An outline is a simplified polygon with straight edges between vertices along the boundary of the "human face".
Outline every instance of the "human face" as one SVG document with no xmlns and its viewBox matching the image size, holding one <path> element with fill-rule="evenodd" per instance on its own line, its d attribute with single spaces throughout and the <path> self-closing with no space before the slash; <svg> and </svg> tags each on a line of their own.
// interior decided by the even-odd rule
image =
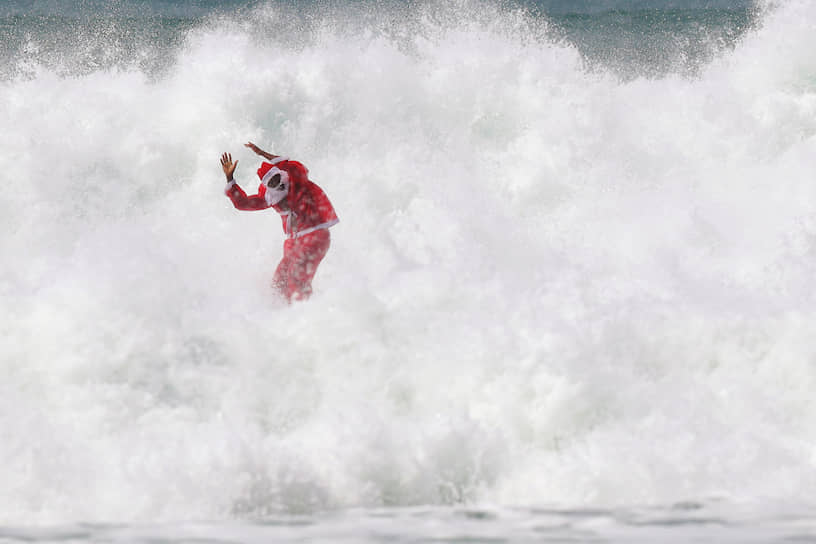
<svg viewBox="0 0 816 544">
<path fill-rule="evenodd" d="M 277 188 L 281 181 L 281 176 L 278 172 L 278 174 L 273 175 L 267 183 L 267 187 L 271 189 L 273 189 Z"/>
</svg>

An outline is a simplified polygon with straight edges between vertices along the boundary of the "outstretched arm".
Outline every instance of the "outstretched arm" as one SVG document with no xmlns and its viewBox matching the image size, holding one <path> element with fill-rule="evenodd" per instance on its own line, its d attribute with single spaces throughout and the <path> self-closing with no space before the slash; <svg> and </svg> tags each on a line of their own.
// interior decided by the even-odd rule
<svg viewBox="0 0 816 544">
<path fill-rule="evenodd" d="M 233 177 L 238 161 L 233 162 L 230 153 L 224 153 L 221 158 L 222 169 L 227 179 L 227 185 L 224 193 L 229 197 L 235 207 L 240 210 L 248 211 L 265 209 L 270 207 L 263 196 L 257 195 L 248 196 L 235 181 Z"/>
<path fill-rule="evenodd" d="M 249 142 L 244 145 L 257 154 L 271 161 L 280 157 L 280 156 L 272 154 L 262 150 L 258 146 L 251 142 Z"/>
</svg>

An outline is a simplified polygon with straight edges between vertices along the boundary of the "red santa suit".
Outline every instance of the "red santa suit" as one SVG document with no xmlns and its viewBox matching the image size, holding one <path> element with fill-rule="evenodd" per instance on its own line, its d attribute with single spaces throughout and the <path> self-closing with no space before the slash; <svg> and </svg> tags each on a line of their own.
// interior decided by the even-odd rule
<svg viewBox="0 0 816 544">
<path fill-rule="evenodd" d="M 318 265 L 326 254 L 330 244 L 329 227 L 335 225 L 339 220 L 328 198 L 320 188 L 308 179 L 308 171 L 302 163 L 279 157 L 271 161 L 262 163 L 257 173 L 261 181 L 257 195 L 249 196 L 232 180 L 227 183 L 225 193 L 238 210 L 260 210 L 272 207 L 281 215 L 285 237 L 283 257 L 276 270 L 272 283 L 288 301 L 308 298 L 312 291 L 311 283 Z"/>
</svg>

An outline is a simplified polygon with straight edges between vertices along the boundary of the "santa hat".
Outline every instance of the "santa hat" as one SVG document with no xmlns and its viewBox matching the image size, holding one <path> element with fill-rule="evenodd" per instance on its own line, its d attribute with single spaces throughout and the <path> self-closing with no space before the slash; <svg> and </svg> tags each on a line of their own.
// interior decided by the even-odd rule
<svg viewBox="0 0 816 544">
<path fill-rule="evenodd" d="M 269 205 L 273 205 L 279 202 L 288 194 L 289 184 L 289 177 L 287 172 L 270 163 L 263 162 L 257 172 L 262 184 L 264 192 L 264 198 Z"/>
</svg>

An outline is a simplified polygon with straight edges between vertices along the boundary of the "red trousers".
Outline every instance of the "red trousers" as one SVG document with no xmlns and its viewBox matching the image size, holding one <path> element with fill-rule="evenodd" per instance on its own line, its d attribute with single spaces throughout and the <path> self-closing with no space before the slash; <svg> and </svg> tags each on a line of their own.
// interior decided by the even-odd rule
<svg viewBox="0 0 816 544">
<path fill-rule="evenodd" d="M 284 240 L 284 254 L 276 270 L 273 280 L 273 286 L 281 292 L 288 302 L 295 300 L 303 300 L 309 297 L 312 292 L 311 282 L 316 272 L 318 266 L 328 251 L 330 244 L 330 235 L 328 229 L 320 229 L 298 238 Z"/>
</svg>

